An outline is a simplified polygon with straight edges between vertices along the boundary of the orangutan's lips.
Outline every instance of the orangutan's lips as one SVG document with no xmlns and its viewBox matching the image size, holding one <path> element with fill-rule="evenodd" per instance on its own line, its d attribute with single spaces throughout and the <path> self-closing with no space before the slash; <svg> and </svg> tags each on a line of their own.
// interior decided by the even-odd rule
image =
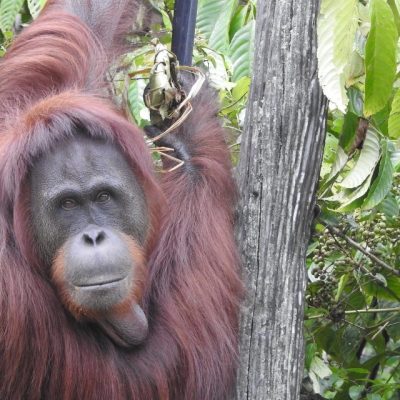
<svg viewBox="0 0 400 400">
<path fill-rule="evenodd" d="M 87 288 L 91 289 L 96 288 L 111 288 L 120 282 L 127 278 L 127 276 L 123 276 L 123 277 L 110 278 L 105 280 L 103 280 L 96 282 L 84 283 L 80 284 L 76 284 L 73 286 L 80 288 Z"/>
</svg>

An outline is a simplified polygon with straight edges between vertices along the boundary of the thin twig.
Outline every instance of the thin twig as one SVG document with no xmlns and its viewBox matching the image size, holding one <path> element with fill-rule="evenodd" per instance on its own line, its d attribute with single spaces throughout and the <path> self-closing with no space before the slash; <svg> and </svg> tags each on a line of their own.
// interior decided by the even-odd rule
<svg viewBox="0 0 400 400">
<path fill-rule="evenodd" d="M 378 335 L 381 334 L 383 330 L 385 330 L 389 323 L 390 322 L 385 322 L 387 323 L 383 324 L 371 338 L 372 341 L 375 340 Z"/>
<path fill-rule="evenodd" d="M 393 312 L 400 312 L 400 307 L 395 307 L 393 308 L 389 308 L 373 309 L 369 309 L 353 310 L 345 311 L 346 316 L 347 315 L 354 314 L 376 313 Z"/>
<path fill-rule="evenodd" d="M 400 307 L 394 307 L 396 308 L 392 308 L 372 309 L 350 310 L 344 312 L 345 315 L 363 314 L 370 313 L 375 313 L 396 312 L 400 312 Z M 319 314 L 321 315 L 310 316 L 305 319 L 309 320 L 323 318 L 327 317 L 330 315 L 328 314 Z"/>
</svg>

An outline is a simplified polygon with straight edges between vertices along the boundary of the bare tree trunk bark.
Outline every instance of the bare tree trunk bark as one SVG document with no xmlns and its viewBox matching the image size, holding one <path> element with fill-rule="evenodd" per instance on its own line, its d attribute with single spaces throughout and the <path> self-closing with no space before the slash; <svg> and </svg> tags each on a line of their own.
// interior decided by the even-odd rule
<svg viewBox="0 0 400 400">
<path fill-rule="evenodd" d="M 303 315 L 306 278 L 305 259 L 323 150 L 326 116 L 326 102 L 318 82 L 316 51 L 316 22 L 319 9 L 319 0 L 258 0 L 255 56 L 253 77 L 245 131 L 243 135 L 240 161 L 238 169 L 241 198 L 238 232 L 248 289 L 241 322 L 240 370 L 238 376 L 236 396 L 238 400 L 252 399 L 273 400 L 298 399 L 303 375 Z"/>
</svg>

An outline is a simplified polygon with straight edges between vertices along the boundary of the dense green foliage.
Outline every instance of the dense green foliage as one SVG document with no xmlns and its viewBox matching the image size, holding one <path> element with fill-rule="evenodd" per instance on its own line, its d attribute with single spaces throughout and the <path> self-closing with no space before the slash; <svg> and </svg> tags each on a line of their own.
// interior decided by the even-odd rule
<svg viewBox="0 0 400 400">
<path fill-rule="evenodd" d="M 307 340 L 306 355 L 306 373 L 313 390 L 328 399 L 345 400 L 349 399 L 400 400 L 400 72 L 399 34 L 400 30 L 400 0 L 322 0 L 318 29 L 319 78 L 325 93 L 330 101 L 325 149 L 318 198 L 319 209 L 307 262 L 309 279 L 305 327 Z M 233 159 L 237 157 L 250 81 L 256 10 L 255 0 L 199 0 L 199 6 L 194 57 L 195 65 L 206 68 L 221 100 L 221 115 L 230 133 Z M 151 41 L 155 37 L 168 46 L 171 41 L 171 20 L 173 12 L 173 0 L 152 0 L 157 13 L 151 31 L 135 39 L 140 45 L 124 59 L 124 70 L 113 75 L 116 93 L 121 101 L 127 103 L 136 122 L 141 126 L 148 124 L 149 114 L 143 103 L 143 92 L 154 57 L 154 47 Z M 13 36 L 32 16 L 36 17 L 44 1 L 0 0 L 1 51 L 5 51 Z"/>
<path fill-rule="evenodd" d="M 306 366 L 315 390 L 330 399 L 349 399 L 392 400 L 400 398 L 400 221 L 399 216 L 400 194 L 400 161 L 399 56 L 400 2 L 392 0 L 359 1 L 355 0 L 323 0 L 318 28 L 319 50 L 319 77 L 325 93 L 330 101 L 326 142 L 319 192 L 320 214 L 317 219 L 314 238 L 309 250 L 309 276 L 307 318 L 305 323 L 307 337 Z"/>
</svg>

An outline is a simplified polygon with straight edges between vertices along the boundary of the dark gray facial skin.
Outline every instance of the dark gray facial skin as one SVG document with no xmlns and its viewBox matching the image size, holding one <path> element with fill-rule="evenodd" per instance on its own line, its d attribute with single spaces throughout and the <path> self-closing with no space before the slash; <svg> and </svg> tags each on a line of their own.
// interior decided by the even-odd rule
<svg viewBox="0 0 400 400">
<path fill-rule="evenodd" d="M 57 250 L 65 243 L 67 239 L 84 231 L 89 225 L 112 228 L 135 238 L 139 243 L 143 244 L 148 227 L 148 217 L 144 194 L 127 162 L 121 154 L 115 145 L 81 135 L 60 144 L 52 151 L 38 159 L 32 168 L 30 177 L 31 197 L 31 211 L 34 237 L 42 260 L 47 264 L 51 264 Z"/>
<path fill-rule="evenodd" d="M 39 256 L 49 268 L 57 256 L 57 251 L 63 247 L 63 262 L 61 286 L 68 294 L 69 300 L 81 309 L 96 313 L 98 324 L 117 345 L 130 348 L 140 343 L 146 338 L 148 330 L 147 318 L 138 304 L 132 304 L 130 311 L 124 314 L 113 315 L 113 307 L 123 303 L 130 296 L 137 269 L 126 239 L 124 235 L 130 236 L 139 245 L 144 243 L 149 223 L 145 196 L 130 167 L 116 146 L 102 141 L 80 135 L 57 145 L 55 149 L 39 158 L 34 164 L 30 174 L 31 202 L 31 212 L 34 240 Z"/>
</svg>

